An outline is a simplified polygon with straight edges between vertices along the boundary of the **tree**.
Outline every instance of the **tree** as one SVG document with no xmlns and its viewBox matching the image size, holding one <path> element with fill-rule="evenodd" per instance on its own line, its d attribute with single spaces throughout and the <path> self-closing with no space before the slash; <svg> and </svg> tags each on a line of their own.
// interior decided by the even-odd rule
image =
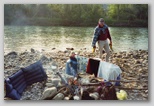
<svg viewBox="0 0 154 106">
<path fill-rule="evenodd" d="M 108 14 L 110 18 L 119 20 L 123 19 L 121 20 L 133 20 L 137 18 L 138 19 L 147 19 L 148 17 L 148 5 L 146 4 L 114 4 L 114 5 L 113 4 L 109 5 L 109 7 Z"/>
</svg>

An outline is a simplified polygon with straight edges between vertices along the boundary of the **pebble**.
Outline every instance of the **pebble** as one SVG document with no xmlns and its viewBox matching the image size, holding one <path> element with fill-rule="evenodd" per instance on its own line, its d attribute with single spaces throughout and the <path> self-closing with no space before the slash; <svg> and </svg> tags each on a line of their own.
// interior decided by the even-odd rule
<svg viewBox="0 0 154 106">
<path fill-rule="evenodd" d="M 64 97 L 64 100 L 69 100 L 71 98 L 68 97 Z"/>
</svg>

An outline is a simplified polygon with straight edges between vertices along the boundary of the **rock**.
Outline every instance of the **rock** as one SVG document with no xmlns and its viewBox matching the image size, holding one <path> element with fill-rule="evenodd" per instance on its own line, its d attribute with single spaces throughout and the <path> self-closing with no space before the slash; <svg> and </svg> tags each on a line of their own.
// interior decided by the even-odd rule
<svg viewBox="0 0 154 106">
<path fill-rule="evenodd" d="M 74 50 L 74 48 L 66 48 L 66 50 Z"/>
<path fill-rule="evenodd" d="M 80 100 L 82 99 L 78 96 L 76 94 L 73 98 L 75 99 L 73 100 Z"/>
<path fill-rule="evenodd" d="M 4 100 L 14 100 L 8 97 L 5 97 Z"/>
<path fill-rule="evenodd" d="M 42 93 L 51 88 L 52 88 L 54 84 L 56 87 L 61 86 L 61 80 L 52 70 L 51 68 L 47 69 L 51 63 L 56 62 L 58 65 L 59 72 L 65 71 L 65 67 L 67 59 L 69 59 L 69 55 L 71 51 L 71 48 L 70 50 L 62 51 L 63 52 L 58 51 L 46 52 L 46 51 L 42 53 L 35 50 L 35 53 L 32 53 L 33 51 L 30 52 L 26 51 L 22 53 L 17 54 L 17 52 L 11 52 L 4 56 L 4 78 L 8 77 L 17 71 L 22 67 L 25 67 L 37 61 L 41 58 L 43 62 L 43 67 L 46 66 L 45 70 L 48 77 L 47 81 L 39 83 L 33 84 L 33 85 L 26 88 L 22 95 L 21 101 L 22 100 L 40 100 L 42 97 Z M 148 50 L 138 50 L 140 51 L 126 52 L 128 53 L 123 52 L 117 53 L 112 53 L 111 56 L 112 63 L 118 65 L 122 70 L 122 80 L 148 80 Z M 131 91 L 136 94 L 130 94 L 128 98 L 130 99 L 128 100 L 137 100 L 136 97 L 140 100 L 148 100 L 148 97 L 144 96 L 145 97 L 142 96 L 138 98 L 137 93 L 143 93 L 148 94 L 148 89 L 147 91 L 143 91 L 137 92 Z M 77 51 L 78 55 L 82 55 L 85 57 L 91 56 L 89 57 L 93 58 L 99 56 L 99 53 L 97 49 L 95 55 L 83 49 L 81 49 L 84 51 Z M 146 86 L 146 84 L 138 83 L 139 82 L 131 84 L 130 83 L 126 84 L 122 84 L 122 86 L 130 88 L 133 87 L 140 88 L 148 87 L 148 82 Z M 64 101 L 65 99 L 67 100 L 72 97 L 67 96 L 69 95 L 69 91 L 64 91 L 60 93 L 64 93 L 63 94 L 68 97 L 64 97 Z M 67 80 L 72 79 L 71 76 L 67 78 L 67 75 L 66 77 Z M 58 79 L 59 81 L 51 80 L 53 79 Z M 103 60 L 105 57 L 105 55 L 103 55 Z M 55 59 L 51 58 L 53 57 L 57 58 Z M 95 97 L 89 97 L 90 99 Z M 87 97 L 87 96 L 88 95 L 84 96 Z M 50 93 L 45 93 L 48 94 Z M 72 98 L 73 100 L 73 95 Z"/>
<path fill-rule="evenodd" d="M 54 84 L 52 83 L 46 83 L 46 86 L 49 87 L 54 87 Z"/>
<path fill-rule="evenodd" d="M 65 73 L 65 77 L 67 81 L 75 78 L 73 77 L 75 76 L 73 76 L 66 74 Z"/>
<path fill-rule="evenodd" d="M 57 48 L 52 48 L 52 50 L 55 50 Z"/>
<path fill-rule="evenodd" d="M 148 93 L 148 90 L 145 90 L 145 93 Z"/>
<path fill-rule="evenodd" d="M 135 60 L 135 63 L 133 64 L 139 64 L 142 63 L 138 60 Z"/>
<path fill-rule="evenodd" d="M 45 89 L 45 91 L 43 93 L 42 99 L 50 98 L 50 97 L 54 96 L 57 92 L 57 91 L 56 87 L 53 87 Z"/>
<path fill-rule="evenodd" d="M 143 63 L 144 64 L 148 63 L 148 60 L 144 60 Z"/>
<path fill-rule="evenodd" d="M 42 51 L 45 51 L 43 48 Z"/>
<path fill-rule="evenodd" d="M 143 58 L 148 59 L 148 55 L 144 55 Z"/>
<path fill-rule="evenodd" d="M 52 57 L 50 57 L 49 60 L 52 61 Z"/>
<path fill-rule="evenodd" d="M 122 55 L 118 53 L 116 57 L 118 58 L 122 58 Z"/>
<path fill-rule="evenodd" d="M 11 52 L 4 56 L 4 58 L 12 59 L 17 58 L 18 54 L 17 53 L 13 51 L 14 52 Z"/>
<path fill-rule="evenodd" d="M 48 74 L 47 77 L 48 75 L 48 80 L 51 80 L 52 76 L 53 75 Z"/>
<path fill-rule="evenodd" d="M 35 51 L 32 47 L 31 49 L 31 52 L 34 53 L 35 53 Z"/>
<path fill-rule="evenodd" d="M 64 100 L 69 100 L 71 98 L 68 97 L 64 97 Z"/>
<path fill-rule="evenodd" d="M 55 78 L 54 79 L 53 77 L 52 82 L 55 86 L 58 86 L 61 81 L 61 79 Z"/>
<path fill-rule="evenodd" d="M 64 53 L 68 53 L 68 50 L 65 50 Z"/>
<path fill-rule="evenodd" d="M 143 72 L 143 69 L 139 69 L 138 72 L 141 73 Z"/>
<path fill-rule="evenodd" d="M 47 80 L 46 83 L 52 83 L 52 80 Z"/>
<path fill-rule="evenodd" d="M 68 57 L 70 53 L 67 52 L 66 54 L 65 52 L 65 56 Z"/>
<path fill-rule="evenodd" d="M 45 56 L 43 55 L 40 59 L 42 62 L 49 61 L 49 59 Z"/>
<path fill-rule="evenodd" d="M 19 55 L 17 53 L 13 51 L 13 52 L 8 53 L 7 55 Z"/>
<path fill-rule="evenodd" d="M 143 63 L 144 60 L 143 59 L 139 59 L 140 63 Z"/>
<path fill-rule="evenodd" d="M 92 93 L 89 94 L 90 97 L 95 98 L 95 100 L 98 100 L 99 98 L 99 94 L 96 92 Z"/>
<path fill-rule="evenodd" d="M 62 93 L 58 93 L 53 99 L 54 100 L 63 100 L 64 99 L 64 95 Z"/>
</svg>

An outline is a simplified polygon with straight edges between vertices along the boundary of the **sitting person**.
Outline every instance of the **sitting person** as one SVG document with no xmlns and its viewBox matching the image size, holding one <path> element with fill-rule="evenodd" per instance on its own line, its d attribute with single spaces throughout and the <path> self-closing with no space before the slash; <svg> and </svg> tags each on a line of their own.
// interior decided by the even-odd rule
<svg viewBox="0 0 154 106">
<path fill-rule="evenodd" d="M 69 75 L 73 75 L 75 78 L 77 75 L 77 60 L 75 56 L 75 52 L 71 52 L 70 57 L 71 58 L 67 61 L 66 66 L 66 68 L 65 73 Z"/>
</svg>

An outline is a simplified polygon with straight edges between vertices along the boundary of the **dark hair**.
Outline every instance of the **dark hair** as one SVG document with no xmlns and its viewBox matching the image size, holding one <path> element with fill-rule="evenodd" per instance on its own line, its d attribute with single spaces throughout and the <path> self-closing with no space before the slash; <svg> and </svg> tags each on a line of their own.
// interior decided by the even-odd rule
<svg viewBox="0 0 154 106">
<path fill-rule="evenodd" d="M 104 21 L 103 17 L 102 19 L 101 17 L 99 20 L 100 23 L 100 21 Z"/>
</svg>

